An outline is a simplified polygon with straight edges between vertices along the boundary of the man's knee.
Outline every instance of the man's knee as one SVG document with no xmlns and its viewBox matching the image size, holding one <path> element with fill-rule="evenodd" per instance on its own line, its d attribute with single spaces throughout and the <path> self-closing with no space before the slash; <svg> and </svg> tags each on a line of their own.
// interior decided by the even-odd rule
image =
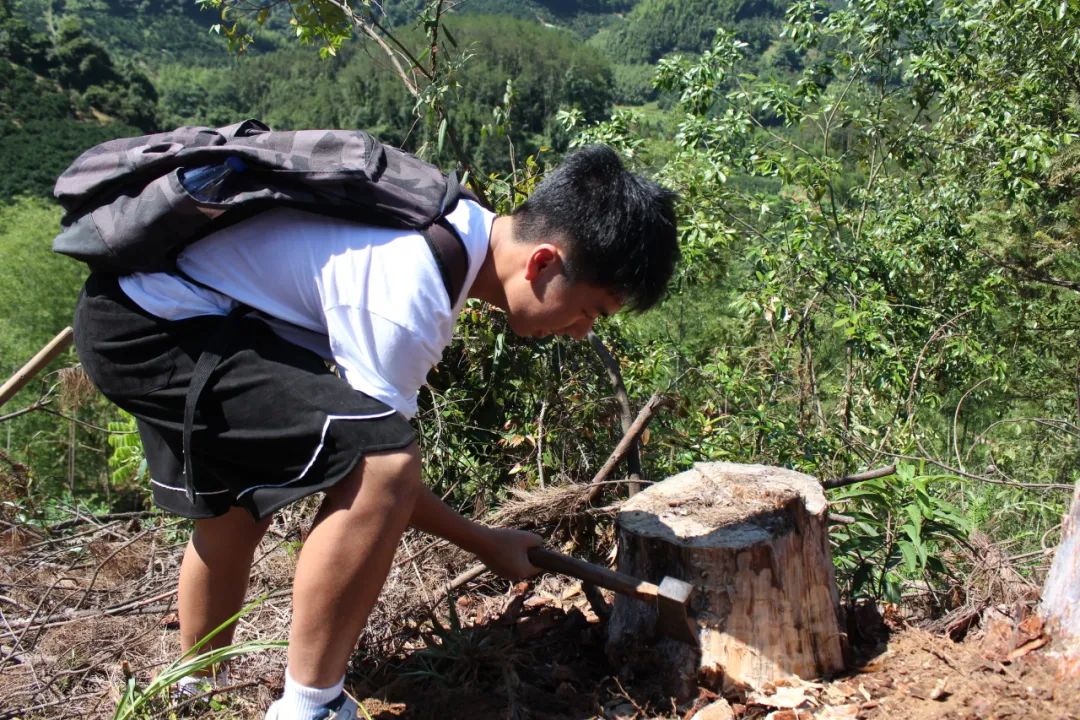
<svg viewBox="0 0 1080 720">
<path fill-rule="evenodd" d="M 353 506 L 362 493 L 367 503 L 392 505 L 396 509 L 411 508 L 420 487 L 420 457 L 416 442 L 406 447 L 390 451 L 366 454 L 350 474 L 327 492 L 327 498 L 337 505 Z"/>
<path fill-rule="evenodd" d="M 200 554 L 213 552 L 219 548 L 229 548 L 229 552 L 235 553 L 241 550 L 253 553 L 270 525 L 272 516 L 256 522 L 247 510 L 238 507 L 232 507 L 225 514 L 211 518 L 196 520 L 191 543 Z"/>
</svg>

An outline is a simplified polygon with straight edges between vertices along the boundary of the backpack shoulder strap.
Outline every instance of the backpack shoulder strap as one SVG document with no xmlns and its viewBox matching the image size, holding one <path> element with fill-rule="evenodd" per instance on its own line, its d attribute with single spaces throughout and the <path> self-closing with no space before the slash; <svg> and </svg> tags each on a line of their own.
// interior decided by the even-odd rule
<svg viewBox="0 0 1080 720">
<path fill-rule="evenodd" d="M 461 199 L 468 199 L 490 211 L 490 207 L 485 203 L 471 190 L 458 182 L 456 173 L 452 172 L 447 175 L 447 192 L 443 205 L 443 214 L 426 227 L 421 230 L 434 257 L 452 308 L 457 305 L 464 287 L 469 267 L 468 253 L 463 241 L 455 228 L 446 220 L 446 216 Z"/>
<path fill-rule="evenodd" d="M 421 231 L 427 242 L 437 265 L 452 308 L 456 306 L 465 283 L 468 270 L 468 256 L 463 242 L 454 227 L 442 216 L 429 226 Z"/>
</svg>

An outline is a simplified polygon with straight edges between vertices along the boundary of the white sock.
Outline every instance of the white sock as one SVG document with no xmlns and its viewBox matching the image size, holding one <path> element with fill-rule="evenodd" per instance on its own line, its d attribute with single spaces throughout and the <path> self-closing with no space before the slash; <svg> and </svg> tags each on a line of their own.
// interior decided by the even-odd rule
<svg viewBox="0 0 1080 720">
<path fill-rule="evenodd" d="M 302 685 L 293 679 L 286 668 L 284 693 L 279 702 L 279 712 L 281 717 L 290 718 L 297 720 L 313 720 L 317 717 L 317 713 L 334 700 L 343 692 L 344 684 L 344 676 L 333 686 L 326 688 L 313 688 Z"/>
</svg>

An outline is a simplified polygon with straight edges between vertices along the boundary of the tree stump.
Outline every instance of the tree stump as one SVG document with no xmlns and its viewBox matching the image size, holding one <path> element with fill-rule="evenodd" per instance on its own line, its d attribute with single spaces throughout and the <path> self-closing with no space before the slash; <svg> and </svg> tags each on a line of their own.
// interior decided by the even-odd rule
<svg viewBox="0 0 1080 720">
<path fill-rule="evenodd" d="M 1080 482 L 1075 486 L 1070 512 L 1063 520 L 1062 537 L 1043 588 L 1040 611 L 1046 622 L 1047 628 L 1054 640 L 1054 649 L 1063 656 L 1068 673 L 1080 676 Z"/>
<path fill-rule="evenodd" d="M 698 463 L 690 470 L 657 483 L 629 499 L 618 512 L 618 570 L 658 584 L 664 576 L 674 576 L 695 586 L 690 611 L 697 625 L 700 649 L 655 636 L 656 611 L 644 603 L 617 596 L 608 628 L 608 653 L 614 664 L 633 675 L 663 678 L 666 690 L 684 699 L 696 694 L 698 684 L 717 690 L 754 689 L 795 675 L 806 680 L 843 671 L 847 643 L 841 629 L 839 602 L 827 533 L 827 503 L 820 483 L 810 476 L 781 468 L 730 463 Z"/>
</svg>

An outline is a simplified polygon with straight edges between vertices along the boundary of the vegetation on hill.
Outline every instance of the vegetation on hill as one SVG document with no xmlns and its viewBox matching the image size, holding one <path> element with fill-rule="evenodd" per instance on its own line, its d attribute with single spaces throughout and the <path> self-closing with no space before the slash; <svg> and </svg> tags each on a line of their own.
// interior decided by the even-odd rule
<svg viewBox="0 0 1080 720">
<path fill-rule="evenodd" d="M 22 194 L 47 195 L 60 172 L 85 148 L 110 138 L 152 128 L 156 125 L 156 91 L 148 78 L 127 61 L 116 62 L 102 47 L 87 37 L 77 19 L 62 19 L 52 35 L 35 30 L 14 12 L 10 0 L 0 0 L 0 111 L 0 163 L 6 170 L 0 177 L 0 200 Z"/>
<path fill-rule="evenodd" d="M 444 61 L 451 67 L 464 62 L 465 69 L 448 80 L 445 100 L 451 123 L 459 130 L 462 146 L 481 166 L 495 171 L 509 170 L 508 138 L 521 154 L 534 153 L 543 145 L 566 147 L 554 120 L 559 109 L 577 106 L 591 121 L 606 118 L 613 98 L 611 72 L 603 58 L 564 32 L 507 17 L 467 15 L 449 21 L 456 44 L 444 49 Z M 364 127 L 389 142 L 414 150 L 427 146 L 427 156 L 448 167 L 455 163 L 449 151 L 438 152 L 434 129 L 415 122 L 414 107 L 416 103 L 377 46 L 347 45 L 332 59 L 323 61 L 307 47 L 251 55 L 234 68 L 220 69 L 167 65 L 160 70 L 161 111 L 167 126 L 189 123 L 224 124 L 247 116 L 260 117 L 274 127 Z M 399 35 L 419 57 L 423 51 L 423 36 L 407 30 Z M 509 137 L 500 136 L 494 129 L 496 108 L 505 108 Z M 527 34 L 530 43 L 519 42 Z"/>
</svg>

